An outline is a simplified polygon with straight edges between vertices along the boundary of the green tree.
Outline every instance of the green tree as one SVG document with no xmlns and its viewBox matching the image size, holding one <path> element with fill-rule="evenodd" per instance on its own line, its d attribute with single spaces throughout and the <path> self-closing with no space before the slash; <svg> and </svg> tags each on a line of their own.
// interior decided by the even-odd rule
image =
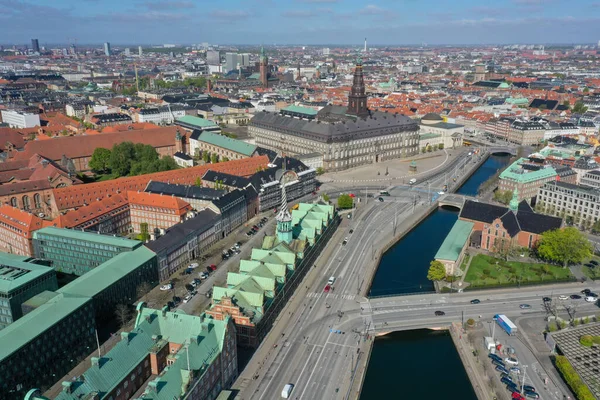
<svg viewBox="0 0 600 400">
<path fill-rule="evenodd" d="M 590 91 L 588 87 L 586 87 L 583 89 L 583 93 L 587 93 L 586 94 L 590 92 L 588 91 Z"/>
<path fill-rule="evenodd" d="M 570 106 L 570 102 L 569 100 L 565 100 L 563 103 L 563 107 L 564 106 L 568 109 L 572 108 Z"/>
<path fill-rule="evenodd" d="M 572 109 L 573 113 L 583 114 L 584 113 L 588 110 L 588 106 L 587 108 L 581 101 L 577 101 L 573 107 Z"/>
<path fill-rule="evenodd" d="M 592 232 L 596 233 L 600 232 L 600 220 L 598 220 L 594 222 L 591 229 L 592 229 Z"/>
<path fill-rule="evenodd" d="M 509 190 L 504 191 L 502 190 L 496 190 L 494 193 L 494 200 L 495 200 L 503 204 L 509 204 L 512 198 L 513 194 L 513 192 Z"/>
<path fill-rule="evenodd" d="M 427 147 L 422 147 L 421 151 L 423 152 L 421 153 L 426 153 L 427 149 Z"/>
<path fill-rule="evenodd" d="M 443 280 L 446 276 L 446 270 L 444 265 L 440 261 L 434 260 L 432 261 L 431 261 L 429 269 L 427 275 L 427 279 L 431 281 L 439 281 Z"/>
<path fill-rule="evenodd" d="M 111 156 L 111 150 L 104 148 L 96 148 L 93 153 L 89 163 L 89 167 L 93 170 L 101 173 L 106 172 L 109 168 L 109 163 Z"/>
<path fill-rule="evenodd" d="M 323 173 L 325 172 L 324 169 L 322 167 L 318 167 L 316 170 L 316 174 L 319 175 L 325 174 Z"/>
<path fill-rule="evenodd" d="M 557 229 L 544 232 L 542 235 L 537 248 L 538 255 L 542 258 L 559 263 L 566 267 L 570 264 L 576 263 L 580 263 L 584 260 L 592 255 L 592 248 L 586 236 L 576 228 L 572 227 L 568 227 L 563 229 Z"/>
<path fill-rule="evenodd" d="M 353 200 L 351 196 L 347 194 L 343 194 L 338 197 L 338 208 L 341 209 L 349 209 L 353 207 Z"/>
<path fill-rule="evenodd" d="M 219 162 L 219 157 L 217 153 L 213 153 L 212 155 L 211 153 L 211 163 L 213 163 L 214 164 Z"/>
<path fill-rule="evenodd" d="M 322 197 L 324 201 L 328 203 L 330 201 L 330 197 L 326 194 L 323 194 Z"/>
<path fill-rule="evenodd" d="M 202 187 L 202 182 L 200 177 L 197 177 L 195 181 L 194 185 L 198 187 Z"/>
<path fill-rule="evenodd" d="M 223 156 L 222 161 L 223 162 L 225 162 L 229 161 L 229 158 L 225 156 Z"/>
<path fill-rule="evenodd" d="M 125 176 L 129 174 L 131 168 L 131 164 L 132 160 L 135 160 L 134 153 L 134 147 L 133 143 L 129 142 L 124 142 L 119 144 L 114 145 L 111 154 L 109 161 L 109 168 L 114 175 L 119 176 Z"/>
<path fill-rule="evenodd" d="M 210 162 L 210 153 L 207 151 L 203 151 L 202 156 L 203 161 L 206 163 Z"/>
<path fill-rule="evenodd" d="M 140 224 L 140 236 L 139 234 L 140 240 L 141 240 L 145 242 L 146 241 L 150 238 L 149 231 L 148 223 L 144 222 Z"/>
<path fill-rule="evenodd" d="M 440 150 L 444 149 L 444 144 L 443 143 L 439 143 L 438 146 L 438 147 Z"/>
</svg>

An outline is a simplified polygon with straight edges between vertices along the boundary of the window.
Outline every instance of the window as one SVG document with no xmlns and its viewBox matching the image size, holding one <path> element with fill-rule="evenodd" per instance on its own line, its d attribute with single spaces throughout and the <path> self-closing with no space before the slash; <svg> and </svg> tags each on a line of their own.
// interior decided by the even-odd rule
<svg viewBox="0 0 600 400">
<path fill-rule="evenodd" d="M 10 200 L 10 202 L 11 206 L 16 207 L 17 207 L 17 201 L 16 197 L 12 197 Z"/>
<path fill-rule="evenodd" d="M 34 204 L 35 208 L 40 208 L 41 206 L 41 197 L 38 192 L 34 196 Z"/>
<path fill-rule="evenodd" d="M 29 210 L 30 208 L 30 201 L 29 196 L 25 195 L 22 198 L 23 205 L 23 209 L 25 210 Z"/>
</svg>

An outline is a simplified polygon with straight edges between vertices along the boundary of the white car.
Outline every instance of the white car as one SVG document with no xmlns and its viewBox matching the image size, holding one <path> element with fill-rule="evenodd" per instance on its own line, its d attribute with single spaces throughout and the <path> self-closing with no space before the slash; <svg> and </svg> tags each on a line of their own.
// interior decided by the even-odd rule
<svg viewBox="0 0 600 400">
<path fill-rule="evenodd" d="M 520 364 L 519 363 L 517 359 L 512 357 L 507 357 L 505 360 L 506 363 L 510 365 L 516 366 Z"/>
<path fill-rule="evenodd" d="M 591 296 L 586 296 L 585 299 L 586 302 L 595 303 L 598 299 L 597 297 Z"/>
<path fill-rule="evenodd" d="M 167 291 L 172 289 L 173 288 L 172 284 L 168 283 L 170 284 L 162 285 L 160 288 L 161 291 Z"/>
<path fill-rule="evenodd" d="M 188 268 L 194 269 L 198 267 L 200 265 L 197 263 L 193 263 L 191 264 L 190 264 Z"/>
<path fill-rule="evenodd" d="M 561 300 L 568 300 L 569 298 L 569 296 L 564 295 L 560 295 L 559 298 Z"/>
<path fill-rule="evenodd" d="M 191 300 L 192 296 L 189 294 L 185 296 L 183 300 L 183 303 L 187 303 Z"/>
</svg>

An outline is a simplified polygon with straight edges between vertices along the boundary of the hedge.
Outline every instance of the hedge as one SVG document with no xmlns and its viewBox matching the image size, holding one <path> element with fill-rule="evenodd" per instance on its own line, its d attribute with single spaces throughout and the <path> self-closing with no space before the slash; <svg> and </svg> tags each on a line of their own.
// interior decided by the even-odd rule
<svg viewBox="0 0 600 400">
<path fill-rule="evenodd" d="M 564 379 L 575 394 L 578 400 L 595 400 L 595 396 L 591 392 L 584 382 L 582 380 L 568 360 L 565 356 L 555 356 L 555 364 Z"/>
</svg>

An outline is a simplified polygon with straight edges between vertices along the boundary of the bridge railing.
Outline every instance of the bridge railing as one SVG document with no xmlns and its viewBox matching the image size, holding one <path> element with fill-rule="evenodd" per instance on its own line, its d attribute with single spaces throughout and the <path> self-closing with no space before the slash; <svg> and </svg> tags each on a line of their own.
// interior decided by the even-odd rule
<svg viewBox="0 0 600 400">
<path fill-rule="evenodd" d="M 384 298 L 408 296 L 417 295 L 436 294 L 436 292 L 434 291 L 420 291 L 418 292 L 397 293 L 384 294 L 380 295 L 368 296 L 368 300 L 375 299 Z"/>
</svg>

